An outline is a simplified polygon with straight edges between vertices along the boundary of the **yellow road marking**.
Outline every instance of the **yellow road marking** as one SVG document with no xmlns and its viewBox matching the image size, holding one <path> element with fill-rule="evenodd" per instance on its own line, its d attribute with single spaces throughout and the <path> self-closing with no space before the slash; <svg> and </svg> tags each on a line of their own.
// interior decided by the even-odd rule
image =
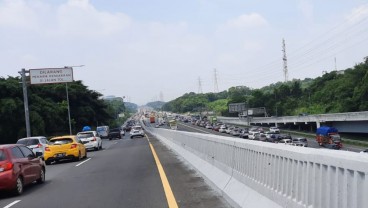
<svg viewBox="0 0 368 208">
<path fill-rule="evenodd" d="M 166 197 L 168 203 L 168 207 L 171 208 L 178 208 L 175 197 L 173 193 L 167 178 L 164 170 L 156 153 L 154 148 L 149 139 L 147 135 L 145 135 L 148 141 L 153 155 L 158 169 L 163 186 Z"/>
</svg>

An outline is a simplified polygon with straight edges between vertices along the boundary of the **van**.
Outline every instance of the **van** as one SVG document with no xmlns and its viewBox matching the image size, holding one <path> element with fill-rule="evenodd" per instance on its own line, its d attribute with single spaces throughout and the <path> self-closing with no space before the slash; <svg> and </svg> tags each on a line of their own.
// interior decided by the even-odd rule
<svg viewBox="0 0 368 208">
<path fill-rule="evenodd" d="M 101 139 L 104 138 L 108 138 L 109 136 L 109 131 L 110 133 L 109 128 L 109 126 L 98 126 L 96 129 L 96 130 L 99 135 Z"/>
</svg>

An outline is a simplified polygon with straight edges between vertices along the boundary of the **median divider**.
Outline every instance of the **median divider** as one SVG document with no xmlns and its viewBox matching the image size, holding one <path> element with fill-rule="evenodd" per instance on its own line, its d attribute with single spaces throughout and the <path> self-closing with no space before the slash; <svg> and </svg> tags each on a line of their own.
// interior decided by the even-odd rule
<svg viewBox="0 0 368 208">
<path fill-rule="evenodd" d="M 305 148 L 281 144 L 268 143 L 213 135 L 146 127 L 144 128 L 173 150 L 190 164 L 218 191 L 235 207 L 255 207 L 270 208 L 285 207 L 292 208 L 311 207 L 336 208 L 341 207 L 358 208 L 368 207 L 368 154 L 322 149 Z"/>
</svg>

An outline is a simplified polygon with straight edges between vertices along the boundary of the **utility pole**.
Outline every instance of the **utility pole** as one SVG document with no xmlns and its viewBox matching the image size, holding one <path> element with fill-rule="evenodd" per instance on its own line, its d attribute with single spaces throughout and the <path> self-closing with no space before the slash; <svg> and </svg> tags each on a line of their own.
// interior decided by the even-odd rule
<svg viewBox="0 0 368 208">
<path fill-rule="evenodd" d="M 334 58 L 335 66 L 335 71 L 337 71 L 337 64 L 336 57 Z"/>
<path fill-rule="evenodd" d="M 218 85 L 217 74 L 217 70 L 215 67 L 214 72 L 214 93 L 218 93 L 219 90 Z"/>
<path fill-rule="evenodd" d="M 283 39 L 282 43 L 283 59 L 283 67 L 284 77 L 284 81 L 287 82 L 288 80 L 288 74 L 287 63 L 286 48 L 285 44 L 285 40 Z"/>
<path fill-rule="evenodd" d="M 26 77 L 26 73 L 29 73 L 29 69 L 27 72 L 23 67 L 22 71 L 18 72 L 19 73 L 21 74 L 22 82 L 23 93 L 24 101 L 25 116 L 26 126 L 26 133 L 27 137 L 31 137 L 30 121 L 29 116 L 28 98 L 27 89 Z"/>
</svg>

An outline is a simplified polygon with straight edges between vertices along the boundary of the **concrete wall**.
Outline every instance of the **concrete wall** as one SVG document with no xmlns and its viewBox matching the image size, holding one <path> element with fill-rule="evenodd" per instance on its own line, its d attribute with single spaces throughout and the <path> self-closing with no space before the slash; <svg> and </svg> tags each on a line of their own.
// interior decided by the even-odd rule
<svg viewBox="0 0 368 208">
<path fill-rule="evenodd" d="M 273 208 L 277 207 L 290 208 L 306 207 L 311 208 L 368 208 L 368 154 L 322 149 L 305 148 L 286 145 L 269 143 L 212 135 L 145 127 L 152 133 L 182 156 L 199 171 L 237 207 L 251 207 Z"/>
</svg>

